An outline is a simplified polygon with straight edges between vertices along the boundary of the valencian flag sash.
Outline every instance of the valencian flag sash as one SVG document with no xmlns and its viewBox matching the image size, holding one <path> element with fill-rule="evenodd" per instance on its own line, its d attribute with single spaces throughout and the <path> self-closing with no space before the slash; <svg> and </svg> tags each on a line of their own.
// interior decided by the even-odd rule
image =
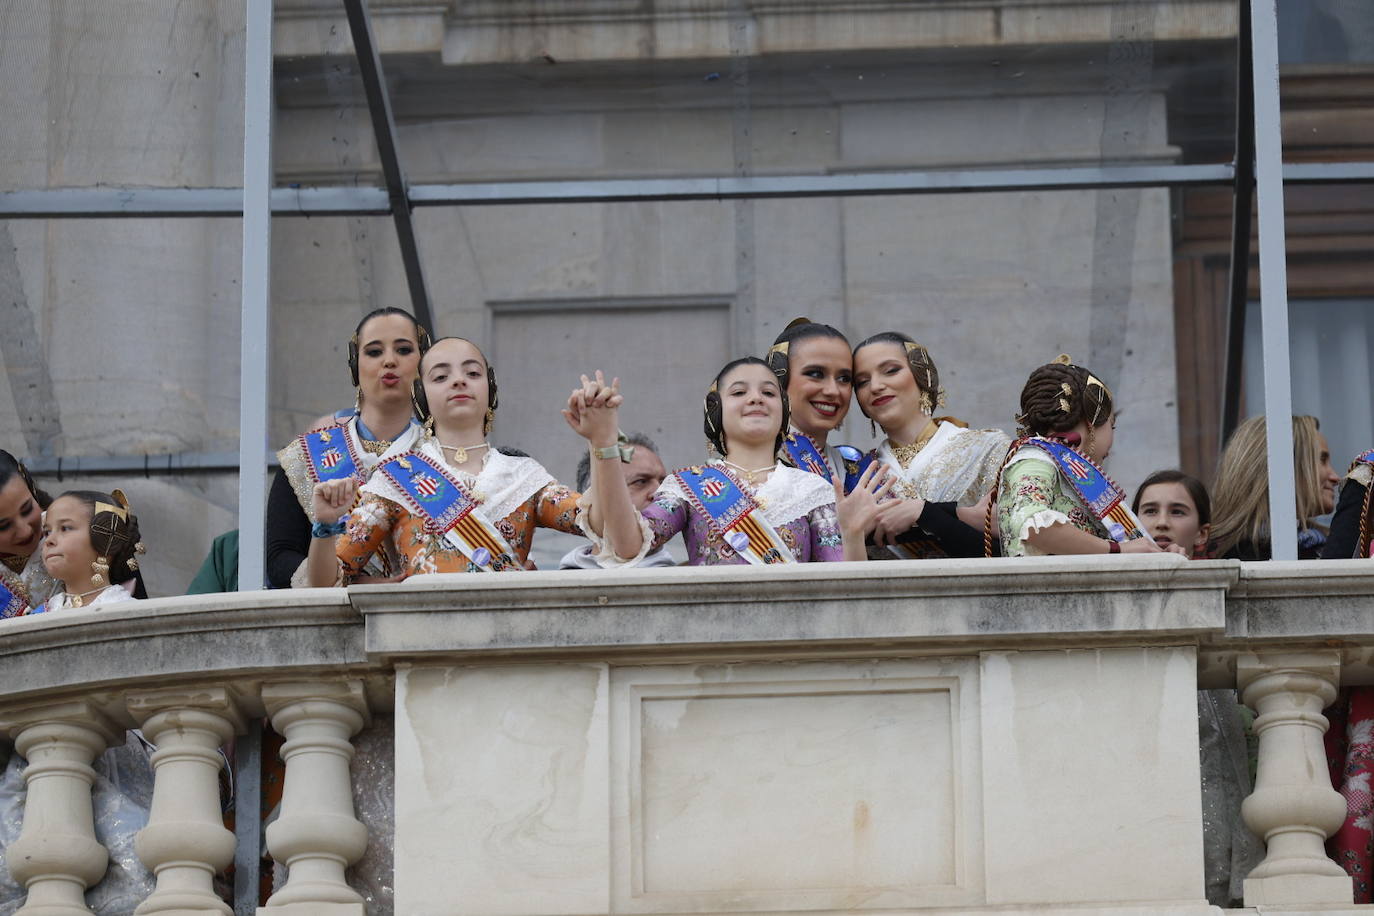
<svg viewBox="0 0 1374 916">
<path fill-rule="evenodd" d="M 382 463 L 379 470 L 403 493 L 413 514 L 422 519 L 425 529 L 434 537 L 441 537 L 458 550 L 480 571 L 506 571 L 523 569 L 513 549 L 499 532 L 475 510 L 478 502 L 462 484 L 431 459 L 416 452 L 410 452 Z"/>
<path fill-rule="evenodd" d="M 674 475 L 688 495 L 690 504 L 710 525 L 720 533 L 727 544 L 751 564 L 760 565 L 797 562 L 776 531 L 756 511 L 758 504 L 729 472 L 716 464 L 678 470 Z"/>
<path fill-rule="evenodd" d="M 784 440 L 783 447 L 787 458 L 796 468 L 816 474 L 828 481 L 832 481 L 832 475 L 827 461 L 810 437 L 796 430 L 789 432 Z"/>
<path fill-rule="evenodd" d="M 1125 500 L 1125 492 L 1090 459 L 1066 445 L 1057 441 L 1035 437 L 1027 442 L 1048 453 L 1083 504 L 1107 529 L 1113 540 L 1122 542 L 1148 536 Z"/>
<path fill-rule="evenodd" d="M 315 430 L 298 437 L 306 462 L 308 472 L 315 483 L 344 479 L 353 477 L 364 482 L 367 476 L 362 470 L 362 464 L 355 452 L 346 426 L 340 425 Z"/>
<path fill-rule="evenodd" d="M 21 616 L 27 613 L 29 609 L 28 601 L 20 588 L 11 586 L 4 577 L 0 577 L 0 619 Z"/>
<path fill-rule="evenodd" d="M 844 484 L 844 490 L 847 494 L 852 491 L 867 468 L 877 459 L 873 452 L 865 453 L 852 446 L 846 445 L 840 445 L 835 447 L 843 466 Z"/>
</svg>

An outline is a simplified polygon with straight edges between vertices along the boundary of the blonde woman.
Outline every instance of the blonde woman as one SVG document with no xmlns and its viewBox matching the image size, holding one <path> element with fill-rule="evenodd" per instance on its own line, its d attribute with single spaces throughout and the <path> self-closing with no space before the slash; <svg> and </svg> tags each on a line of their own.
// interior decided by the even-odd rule
<svg viewBox="0 0 1374 916">
<path fill-rule="evenodd" d="M 1235 431 L 1222 453 L 1213 492 L 1212 554 L 1219 557 L 1246 560 L 1268 560 L 1272 556 L 1265 418 L 1259 415 L 1244 422 Z M 1318 419 L 1311 416 L 1293 416 L 1293 429 L 1296 503 L 1296 516 L 1286 523 L 1298 525 L 1299 559 L 1318 559 L 1328 532 L 1313 519 L 1331 512 L 1335 505 L 1335 488 L 1340 479 L 1332 467 L 1327 439 L 1320 432 Z"/>
</svg>

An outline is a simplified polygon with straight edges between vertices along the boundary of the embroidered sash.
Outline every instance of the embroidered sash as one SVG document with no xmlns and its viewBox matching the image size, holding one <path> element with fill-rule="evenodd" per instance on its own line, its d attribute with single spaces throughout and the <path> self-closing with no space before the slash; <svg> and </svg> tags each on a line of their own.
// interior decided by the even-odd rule
<svg viewBox="0 0 1374 916">
<path fill-rule="evenodd" d="M 1051 457 L 1063 477 L 1087 510 L 1104 525 L 1113 540 L 1122 542 L 1147 536 L 1142 525 L 1131 510 L 1125 499 L 1125 492 L 1090 459 L 1066 445 L 1056 441 L 1035 437 L 1024 443 L 1041 449 Z"/>
<path fill-rule="evenodd" d="M 793 430 L 788 433 L 783 442 L 783 448 L 786 457 L 794 467 L 819 475 L 829 482 L 833 480 L 828 462 L 810 437 L 803 433 Z"/>
<path fill-rule="evenodd" d="M 0 575 L 0 619 L 21 616 L 29 612 L 29 604 L 27 591 L 15 576 L 13 582 L 8 575 Z"/>
<path fill-rule="evenodd" d="M 523 569 L 514 550 L 495 527 L 475 510 L 480 502 L 463 484 L 432 459 L 417 452 L 410 452 L 380 464 L 379 470 L 401 491 L 412 513 L 421 519 L 427 532 L 446 541 L 463 554 L 477 570 L 490 572 Z"/>
<path fill-rule="evenodd" d="M 797 562 L 780 536 L 756 510 L 759 504 L 730 473 L 715 464 L 684 469 L 673 473 L 688 496 L 689 503 L 724 540 L 737 553 L 752 564 L 762 565 Z"/>
<path fill-rule="evenodd" d="M 865 453 L 852 446 L 846 445 L 839 445 L 835 447 L 843 465 L 844 485 L 844 490 L 847 494 L 852 491 L 867 468 L 877 459 L 873 452 Z"/>
<path fill-rule="evenodd" d="M 346 425 L 342 425 L 315 430 L 298 437 L 306 460 L 306 469 L 313 483 L 356 477 L 360 483 L 365 482 L 367 475 L 355 450 Z"/>
</svg>

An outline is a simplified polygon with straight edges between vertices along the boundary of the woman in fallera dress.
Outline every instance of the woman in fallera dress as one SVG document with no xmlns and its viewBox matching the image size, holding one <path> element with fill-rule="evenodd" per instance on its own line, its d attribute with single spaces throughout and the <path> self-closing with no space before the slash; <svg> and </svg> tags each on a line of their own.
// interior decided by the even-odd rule
<svg viewBox="0 0 1374 916">
<path fill-rule="evenodd" d="M 892 493 L 901 498 L 899 506 L 882 517 L 874 532 L 874 540 L 900 559 L 982 556 L 984 552 L 982 526 L 987 498 L 1011 438 L 999 429 L 973 430 L 956 418 L 933 415 L 946 401 L 938 370 L 927 349 L 899 332 L 883 332 L 864 340 L 854 350 L 854 389 L 861 411 L 887 434 L 872 456 L 895 477 Z"/>
<path fill-rule="evenodd" d="M 58 585 L 44 567 L 41 554 L 42 534 L 42 513 L 52 499 L 35 485 L 26 468 L 7 451 L 0 450 L 0 618 L 20 616 L 47 600 Z"/>
<path fill-rule="evenodd" d="M 499 403 L 495 373 L 476 344 L 458 337 L 436 340 L 422 361 L 418 398 L 426 429 L 411 450 L 388 456 L 361 490 L 353 479 L 322 482 L 314 488 L 314 507 L 321 524 L 315 528 L 309 563 L 311 585 L 320 586 L 355 580 L 378 550 L 390 546 L 399 558 L 399 579 L 426 573 L 523 571 L 537 526 L 581 535 L 585 517 L 598 518 L 597 508 L 580 506 L 578 494 L 561 485 L 534 459 L 503 454 L 487 442 Z M 615 462 L 593 462 L 593 486 L 604 473 L 621 474 L 614 406 L 620 399 L 613 386 L 601 386 L 573 427 L 599 449 L 615 451 Z M 619 532 L 611 525 L 612 545 Z"/>
<path fill-rule="evenodd" d="M 829 483 L 820 475 L 790 467 L 776 460 L 788 422 L 788 398 L 768 364 L 753 356 L 727 363 L 710 386 L 703 405 L 705 435 L 717 458 L 703 465 L 680 469 L 669 476 L 641 514 L 640 541 L 632 559 L 618 548 L 606 565 L 620 565 L 660 546 L 682 531 L 691 565 L 752 565 L 865 559 L 863 537 L 883 511 L 878 504 L 885 491 L 877 468 L 867 471 L 856 488 L 859 498 L 843 501 L 840 514 L 835 507 L 840 482 Z M 597 503 L 606 503 L 608 520 L 624 510 L 611 506 L 603 489 L 594 486 Z M 602 482 L 624 490 L 624 483 L 609 475 Z"/>
<path fill-rule="evenodd" d="M 842 424 L 849 410 L 852 395 L 853 359 L 848 341 L 841 332 L 831 326 L 800 318 L 791 322 L 777 338 L 764 359 L 787 395 L 789 406 L 789 424 L 778 456 L 781 461 L 793 467 L 821 475 L 829 482 L 845 476 L 846 453 L 852 463 L 859 456 L 857 450 L 830 442 L 830 437 Z"/>
<path fill-rule="evenodd" d="M 273 588 L 307 585 L 306 558 L 310 548 L 312 524 L 319 520 L 314 516 L 313 491 L 318 482 L 353 478 L 360 484 L 368 480 L 388 450 L 406 451 L 420 433 L 413 406 L 413 389 L 421 357 L 429 345 L 429 334 L 408 312 L 390 307 L 372 311 L 361 320 L 348 344 L 348 365 L 356 392 L 354 406 L 321 418 L 278 453 L 281 470 L 276 474 L 268 500 L 266 530 L 267 577 Z M 360 581 L 384 581 L 398 573 L 397 557 L 385 548 L 373 557 Z"/>
</svg>

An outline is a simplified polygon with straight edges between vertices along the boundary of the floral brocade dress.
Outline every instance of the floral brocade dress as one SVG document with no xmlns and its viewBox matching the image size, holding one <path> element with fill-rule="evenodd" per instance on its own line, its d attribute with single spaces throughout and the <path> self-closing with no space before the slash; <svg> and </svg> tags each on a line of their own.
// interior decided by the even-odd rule
<svg viewBox="0 0 1374 916">
<path fill-rule="evenodd" d="M 844 557 L 843 542 L 836 514 L 833 486 L 817 475 L 780 464 L 765 482 L 755 489 L 741 484 L 759 504 L 757 510 L 778 534 L 798 562 L 842 561 Z M 647 534 L 643 551 L 657 550 L 680 531 L 683 535 L 688 555 L 688 566 L 743 565 L 749 562 L 726 543 L 720 531 L 692 507 L 687 494 L 676 476 L 670 475 L 659 488 L 652 501 L 642 512 Z"/>
<path fill-rule="evenodd" d="M 464 485 L 479 503 L 473 510 L 489 521 L 511 547 L 516 564 L 510 569 L 521 569 L 527 561 L 536 526 L 582 535 L 578 494 L 561 485 L 533 458 L 507 456 L 492 448 L 480 473 L 475 475 L 448 467 L 448 473 Z M 423 518 L 411 512 L 398 488 L 380 472 L 361 488 L 359 503 L 350 513 L 344 534 L 335 542 L 342 580 L 362 575 L 372 554 L 389 539 L 400 558 L 403 577 L 425 574 L 480 571 L 461 550 L 444 537 L 431 534 Z M 425 439 L 413 450 L 444 466 L 443 454 L 432 439 Z"/>
<path fill-rule="evenodd" d="M 0 617 L 23 616 L 30 608 L 41 607 L 49 597 L 60 588 L 60 584 L 48 574 L 41 558 L 41 549 L 37 549 L 27 558 L 7 555 L 0 558 L 0 579 L 6 588 L 28 607 L 24 608 L 0 608 Z"/>
<path fill-rule="evenodd" d="M 1031 445 L 1022 445 L 1012 456 L 1003 470 L 1000 489 L 997 495 L 997 511 L 1003 555 L 1010 557 L 1043 555 L 1024 541 L 1029 535 L 1059 523 L 1065 523 L 1100 538 L 1107 539 L 1109 534 L 1105 526 L 1087 511 L 1071 486 L 1064 481 L 1059 470 L 1047 453 Z"/>
</svg>

